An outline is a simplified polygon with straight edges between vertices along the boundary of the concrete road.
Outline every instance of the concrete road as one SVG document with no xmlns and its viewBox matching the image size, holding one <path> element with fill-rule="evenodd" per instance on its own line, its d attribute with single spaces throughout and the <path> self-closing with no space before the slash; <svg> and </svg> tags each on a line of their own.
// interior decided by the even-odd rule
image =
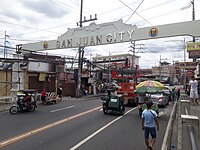
<svg viewBox="0 0 200 150">
<path fill-rule="evenodd" d="M 101 100 L 96 98 L 88 100 L 69 100 L 63 101 L 55 105 L 48 105 L 44 106 L 40 105 L 36 111 L 32 113 L 19 113 L 16 115 L 11 115 L 7 112 L 0 113 L 0 149 L 7 150 L 11 150 L 15 149 L 20 150 L 71 150 L 77 149 L 84 150 L 134 150 L 141 150 L 146 149 L 144 142 L 143 133 L 141 129 L 141 120 L 138 114 L 138 108 L 126 107 L 126 114 L 123 116 L 119 116 L 115 114 L 104 115 L 101 108 Z M 161 109 L 163 116 L 159 117 L 160 125 L 160 129 L 155 147 L 155 149 L 160 150 L 165 132 L 165 131 L 172 108 L 172 103 L 168 106 Z"/>
</svg>

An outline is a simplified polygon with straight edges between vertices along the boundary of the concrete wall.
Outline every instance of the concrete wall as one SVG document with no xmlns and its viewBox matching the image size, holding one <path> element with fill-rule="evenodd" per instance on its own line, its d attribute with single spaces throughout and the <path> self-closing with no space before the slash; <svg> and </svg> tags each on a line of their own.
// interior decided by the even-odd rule
<svg viewBox="0 0 200 150">
<path fill-rule="evenodd" d="M 12 79 L 11 74 L 11 70 L 5 71 L 2 69 L 0 69 L 0 89 L 1 93 L 0 91 L 0 96 L 9 96 L 10 94 L 10 90 L 12 85 L 11 84 L 11 77 Z"/>
</svg>

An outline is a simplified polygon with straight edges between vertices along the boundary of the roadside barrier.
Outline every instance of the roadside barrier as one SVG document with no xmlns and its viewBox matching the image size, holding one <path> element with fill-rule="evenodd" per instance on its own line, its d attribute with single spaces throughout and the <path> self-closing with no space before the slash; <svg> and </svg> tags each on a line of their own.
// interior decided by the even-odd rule
<svg viewBox="0 0 200 150">
<path fill-rule="evenodd" d="M 173 125 L 174 127 L 177 111 L 177 102 L 175 102 L 173 107 L 172 112 L 170 116 L 170 119 L 169 119 L 165 134 L 161 149 L 162 150 L 170 150 L 171 148 L 171 141 L 173 134 Z"/>
<path fill-rule="evenodd" d="M 188 96 L 185 101 L 185 99 L 181 100 L 178 105 L 179 105 L 180 114 L 179 120 L 180 118 L 178 125 L 179 130 L 178 133 L 178 146 L 177 150 L 199 150 L 199 145 L 200 141 L 199 132 L 200 132 L 199 127 L 199 118 L 196 116 L 191 115 L 191 105 L 190 100 L 186 100 L 188 99 Z"/>
</svg>

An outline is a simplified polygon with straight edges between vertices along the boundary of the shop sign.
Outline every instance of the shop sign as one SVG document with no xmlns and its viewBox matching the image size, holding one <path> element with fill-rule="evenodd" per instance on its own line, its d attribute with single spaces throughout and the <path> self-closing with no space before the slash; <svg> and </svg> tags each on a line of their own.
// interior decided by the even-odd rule
<svg viewBox="0 0 200 150">
<path fill-rule="evenodd" d="M 196 42 L 194 43 L 187 43 L 187 51 L 200 50 L 200 42 Z"/>
<path fill-rule="evenodd" d="M 189 58 L 200 58 L 200 50 L 192 50 L 188 51 L 189 55 Z"/>
<path fill-rule="evenodd" d="M 181 69 L 193 70 L 196 69 L 197 63 L 198 62 L 177 62 L 175 65 L 175 67 L 179 67 Z"/>
<path fill-rule="evenodd" d="M 39 76 L 39 81 L 45 81 L 46 79 L 46 74 L 44 73 L 40 73 Z"/>
</svg>

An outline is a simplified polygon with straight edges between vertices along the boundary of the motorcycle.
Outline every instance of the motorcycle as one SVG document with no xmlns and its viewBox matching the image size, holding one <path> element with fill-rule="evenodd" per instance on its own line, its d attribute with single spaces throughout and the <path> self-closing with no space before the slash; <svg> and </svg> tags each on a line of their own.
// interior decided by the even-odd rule
<svg viewBox="0 0 200 150">
<path fill-rule="evenodd" d="M 16 104 L 14 104 L 10 107 L 9 111 L 11 114 L 15 114 L 19 112 L 23 112 L 26 111 L 31 112 L 36 111 L 34 110 L 38 107 L 37 106 L 36 102 L 32 95 L 31 93 L 29 96 L 29 98 L 26 104 L 28 105 L 25 105 L 25 101 L 24 100 L 27 93 L 25 93 L 25 95 L 21 93 L 17 95 L 17 100 Z"/>
</svg>

